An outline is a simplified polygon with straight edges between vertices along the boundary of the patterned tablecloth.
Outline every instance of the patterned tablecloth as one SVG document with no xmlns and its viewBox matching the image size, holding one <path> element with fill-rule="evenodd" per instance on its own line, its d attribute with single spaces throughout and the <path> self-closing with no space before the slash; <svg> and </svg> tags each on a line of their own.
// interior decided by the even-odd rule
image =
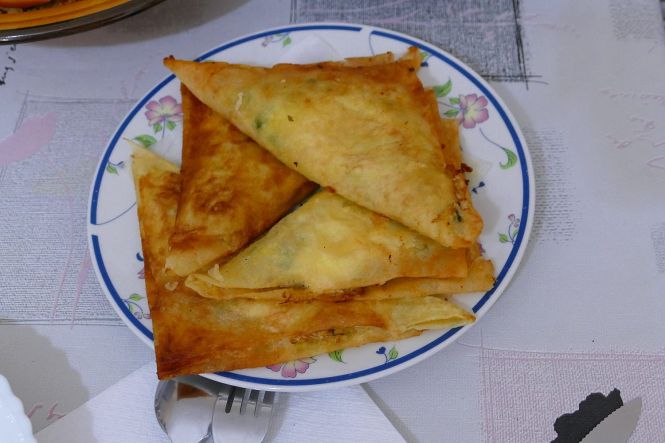
<svg viewBox="0 0 665 443">
<path fill-rule="evenodd" d="M 0 47 L 0 369 L 24 403 L 36 431 L 42 429 L 154 358 L 151 352 L 120 321 L 102 294 L 91 268 L 85 233 L 88 192 L 95 167 L 111 133 L 136 100 L 167 74 L 160 61 L 170 53 L 189 58 L 236 36 L 292 22 L 331 21 L 367 23 L 415 35 L 457 55 L 490 81 L 520 122 L 533 157 L 537 198 L 534 231 L 524 260 L 509 289 L 477 326 L 456 343 L 423 363 L 365 386 L 373 398 L 407 441 L 550 441 L 557 437 L 553 424 L 560 415 L 575 411 L 589 393 L 619 390 L 624 401 L 641 396 L 645 407 L 632 442 L 665 441 L 665 119 L 665 38 L 658 0 L 557 1 L 518 0 L 384 1 L 365 0 L 217 1 L 169 0 L 148 11 L 101 29 L 49 41 Z"/>
</svg>

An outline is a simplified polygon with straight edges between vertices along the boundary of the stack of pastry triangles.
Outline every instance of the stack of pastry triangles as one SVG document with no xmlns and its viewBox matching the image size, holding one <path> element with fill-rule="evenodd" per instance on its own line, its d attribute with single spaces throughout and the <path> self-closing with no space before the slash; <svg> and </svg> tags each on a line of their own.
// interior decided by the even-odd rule
<svg viewBox="0 0 665 443">
<path fill-rule="evenodd" d="M 471 322 L 475 317 L 446 298 L 452 294 L 488 290 L 494 282 L 492 264 L 481 256 L 477 241 L 483 222 L 472 205 L 466 185 L 457 134 L 457 122 L 441 121 L 433 93 L 423 88 L 416 74 L 421 59 L 414 47 L 398 61 L 391 54 L 310 65 L 280 65 L 264 68 L 215 62 L 198 63 L 167 58 L 164 63 L 181 79 L 184 120 L 182 169 L 137 146 L 132 159 L 146 269 L 146 284 L 153 325 L 159 377 L 269 365 L 377 341 L 396 340 L 420 334 L 423 330 L 459 326 Z"/>
</svg>

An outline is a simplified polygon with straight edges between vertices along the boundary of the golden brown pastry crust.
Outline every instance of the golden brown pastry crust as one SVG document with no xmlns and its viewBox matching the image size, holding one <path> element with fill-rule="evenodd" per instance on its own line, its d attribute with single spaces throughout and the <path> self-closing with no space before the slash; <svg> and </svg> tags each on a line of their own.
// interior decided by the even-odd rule
<svg viewBox="0 0 665 443">
<path fill-rule="evenodd" d="M 432 107 L 431 94 L 425 90 L 416 75 L 416 51 L 413 47 L 406 59 L 388 63 L 347 66 L 342 63 L 322 63 L 310 65 L 276 65 L 272 69 L 215 62 L 195 63 L 168 58 L 164 62 L 201 100 L 233 122 L 239 129 L 270 151 L 286 165 L 323 186 L 332 187 L 337 193 L 369 209 L 385 215 L 446 246 L 458 248 L 468 247 L 474 243 L 482 228 L 482 222 L 464 192 L 460 192 L 445 168 L 445 158 L 440 148 L 438 112 Z"/>
<path fill-rule="evenodd" d="M 215 261 L 222 260 L 244 246 L 275 223 L 294 205 L 317 187 L 298 173 L 286 167 L 271 154 L 239 131 L 227 120 L 201 103 L 185 86 L 181 87 L 184 118 L 181 176 L 182 183 L 174 232 L 170 239 L 170 253 L 166 261 L 167 266 L 179 275 L 185 276 Z"/>
<path fill-rule="evenodd" d="M 182 284 L 182 279 L 164 267 L 164 258 L 168 249 L 168 239 L 174 228 L 177 203 L 180 190 L 180 177 L 174 165 L 141 148 L 134 148 L 132 167 L 137 191 L 138 211 L 145 264 L 145 280 L 153 327 L 158 376 L 163 379 L 179 375 L 262 366 L 332 351 L 340 348 L 356 346 L 375 341 L 396 340 L 420 334 L 422 329 L 459 326 L 473 321 L 474 316 L 450 302 L 436 297 L 374 301 L 282 303 L 271 301 L 241 300 L 219 301 L 202 298 Z"/>
<path fill-rule="evenodd" d="M 470 248 L 467 252 L 467 260 L 469 264 L 469 272 L 465 277 L 440 279 L 434 278 L 413 278 L 403 277 L 390 280 L 384 284 L 355 288 L 320 294 L 304 288 L 291 287 L 285 288 L 254 289 L 221 288 L 216 280 L 205 274 L 193 274 L 187 277 L 185 285 L 203 297 L 222 300 L 239 299 L 294 301 L 322 300 L 329 301 L 362 300 L 381 300 L 395 298 L 418 297 L 430 295 L 443 295 L 447 296 L 461 294 L 485 291 L 491 289 L 495 282 L 493 264 L 489 261 L 480 256 L 477 246 Z"/>
<path fill-rule="evenodd" d="M 222 266 L 211 269 L 208 273 L 222 287 L 256 289 L 295 287 L 303 287 L 317 293 L 322 293 L 383 283 L 396 277 L 465 277 L 468 272 L 465 250 L 448 248 L 381 215 L 364 208 L 328 190 L 322 190 L 310 198 L 301 206 L 281 220 L 259 239 L 240 252 Z"/>
</svg>

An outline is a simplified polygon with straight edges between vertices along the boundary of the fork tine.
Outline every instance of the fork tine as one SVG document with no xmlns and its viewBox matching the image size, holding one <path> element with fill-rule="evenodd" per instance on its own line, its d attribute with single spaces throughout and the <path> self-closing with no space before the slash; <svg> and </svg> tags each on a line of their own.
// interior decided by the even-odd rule
<svg viewBox="0 0 665 443">
<path fill-rule="evenodd" d="M 215 441 L 241 442 L 254 441 L 261 441 L 265 436 L 270 424 L 276 398 L 275 393 L 263 391 L 229 387 L 229 389 L 221 391 L 218 397 L 218 407 L 213 414 L 212 427 L 212 434 Z"/>
<path fill-rule="evenodd" d="M 229 414 L 231 410 L 233 405 L 236 393 L 237 388 L 233 386 L 231 386 L 228 395 L 225 408 L 225 413 Z"/>
<path fill-rule="evenodd" d="M 256 391 L 257 395 L 255 409 L 254 413 L 255 417 L 258 417 L 264 404 L 264 399 L 266 392 L 267 391 Z"/>
<path fill-rule="evenodd" d="M 248 406 L 249 400 L 251 394 L 251 390 L 249 389 L 243 389 L 243 394 L 240 405 L 239 414 L 241 415 L 245 414 L 246 411 Z"/>
<path fill-rule="evenodd" d="M 248 409 L 252 415 L 256 416 L 256 408 L 258 405 L 258 397 L 260 393 L 260 391 L 254 390 L 249 390 L 248 388 L 249 393 L 246 410 L 246 413 Z"/>
<path fill-rule="evenodd" d="M 275 400 L 275 392 L 271 391 L 265 391 L 265 395 L 263 400 L 263 404 L 272 408 L 273 405 Z"/>
<path fill-rule="evenodd" d="M 231 413 L 235 413 L 241 415 L 244 410 L 243 405 L 245 402 L 245 396 L 248 390 L 244 388 L 236 388 L 236 394 L 231 411 Z"/>
</svg>

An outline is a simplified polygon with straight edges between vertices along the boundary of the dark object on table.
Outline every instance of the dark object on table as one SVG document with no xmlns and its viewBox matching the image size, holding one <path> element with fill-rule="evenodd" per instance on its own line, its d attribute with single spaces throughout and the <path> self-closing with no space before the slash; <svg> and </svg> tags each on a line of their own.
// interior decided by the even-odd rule
<svg viewBox="0 0 665 443">
<path fill-rule="evenodd" d="M 606 396 L 601 393 L 593 393 L 587 396 L 586 399 L 579 404 L 579 409 L 573 413 L 565 414 L 559 417 L 554 424 L 554 428 L 558 435 L 551 443 L 578 443 L 597 425 L 614 411 L 624 405 L 619 390 L 615 388 Z"/>
</svg>

